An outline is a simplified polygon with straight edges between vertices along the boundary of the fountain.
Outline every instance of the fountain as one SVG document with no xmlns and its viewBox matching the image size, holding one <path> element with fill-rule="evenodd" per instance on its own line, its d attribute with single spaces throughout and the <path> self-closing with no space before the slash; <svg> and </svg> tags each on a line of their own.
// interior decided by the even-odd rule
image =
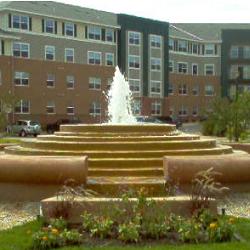
<svg viewBox="0 0 250 250">
<path fill-rule="evenodd" d="M 156 196 L 160 196 L 164 193 L 163 156 L 170 156 L 181 157 L 188 156 L 203 157 L 209 155 L 223 158 L 228 155 L 233 155 L 234 158 L 245 154 L 238 152 L 233 152 L 231 147 L 227 146 L 218 145 L 214 139 L 207 139 L 202 138 L 198 135 L 185 134 L 178 131 L 174 125 L 166 124 L 144 124 L 136 123 L 135 119 L 132 114 L 130 105 L 131 99 L 128 83 L 120 72 L 117 67 L 109 94 L 108 112 L 110 120 L 108 123 L 100 124 L 85 124 L 61 125 L 60 130 L 53 135 L 39 135 L 36 140 L 28 140 L 24 141 L 18 146 L 12 146 L 5 148 L 5 154 L 0 157 L 0 162 L 4 162 L 5 157 L 19 157 L 21 162 L 24 156 L 29 156 L 35 158 L 39 156 L 52 156 L 57 157 L 68 156 L 72 161 L 75 157 L 88 156 L 88 170 L 87 187 L 96 191 L 105 197 L 109 196 L 114 197 L 118 196 L 120 191 L 125 188 L 131 188 L 138 189 L 145 186 L 149 191 L 149 195 Z M 67 173 L 68 177 L 72 177 L 69 171 Z M 77 175 L 75 170 L 73 177 Z M 49 166 L 53 168 L 53 164 Z"/>
<path fill-rule="evenodd" d="M 117 66 L 111 87 L 108 93 L 108 111 L 109 123 L 112 124 L 132 124 L 136 123 L 136 120 L 132 113 L 131 103 L 132 101 L 132 93 L 129 87 L 129 84 L 125 79 L 124 75 L 122 75 L 118 67 L 119 66 Z"/>
</svg>

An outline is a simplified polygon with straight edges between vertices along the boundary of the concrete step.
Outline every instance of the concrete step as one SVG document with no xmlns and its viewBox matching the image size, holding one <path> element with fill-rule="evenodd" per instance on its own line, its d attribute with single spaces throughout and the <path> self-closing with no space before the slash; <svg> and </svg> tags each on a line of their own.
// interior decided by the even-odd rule
<svg viewBox="0 0 250 250">
<path fill-rule="evenodd" d="M 180 135 L 183 133 L 177 130 L 170 133 L 163 132 L 159 131 L 153 131 L 149 133 L 149 132 L 141 130 L 142 131 L 134 132 L 124 132 L 120 133 L 116 132 L 107 132 L 103 131 L 99 132 L 88 132 L 90 131 L 82 132 L 65 132 L 59 131 L 54 133 L 53 135 L 56 136 L 63 136 L 68 137 L 72 136 L 77 137 L 129 137 L 133 136 L 137 137 L 144 136 L 175 136 Z"/>
<path fill-rule="evenodd" d="M 95 191 L 101 195 L 101 196 L 105 195 L 105 197 L 120 197 L 127 191 L 133 190 L 134 191 L 139 191 L 142 187 L 146 190 L 149 196 L 153 196 L 157 197 L 166 195 L 164 184 L 165 182 L 163 177 L 155 176 L 148 177 L 92 177 L 88 178 L 87 188 Z"/>
<path fill-rule="evenodd" d="M 162 167 L 163 165 L 163 158 L 146 158 L 148 159 L 142 158 L 98 158 L 100 159 L 94 158 L 90 158 L 88 159 L 89 163 L 89 168 L 114 168 L 119 170 L 121 168 L 128 168 L 133 169 L 151 167 L 151 168 L 158 167 Z"/>
<path fill-rule="evenodd" d="M 163 176 L 163 168 L 161 167 L 157 167 L 149 168 L 151 167 L 145 168 L 146 167 L 140 168 L 117 168 L 119 167 L 111 168 L 97 168 L 89 167 L 88 172 L 88 176 L 92 177 L 93 176 L 111 176 L 109 177 L 116 176 Z"/>
<path fill-rule="evenodd" d="M 130 124 L 128 125 L 122 124 L 73 124 L 69 124 L 65 125 L 61 125 L 60 127 L 60 131 L 63 132 L 70 132 L 77 133 L 92 132 L 98 133 L 102 132 L 109 133 L 118 133 L 118 134 L 139 132 L 149 133 L 147 134 L 158 132 L 163 132 L 167 134 L 171 133 L 176 131 L 176 127 L 175 125 L 167 124 Z"/>
<path fill-rule="evenodd" d="M 87 155 L 91 158 L 127 158 L 127 157 L 131 158 L 135 157 L 136 158 L 142 157 L 147 158 L 155 158 L 170 155 L 176 156 L 181 155 L 213 155 L 228 154 L 232 153 L 232 148 L 228 146 L 222 146 L 220 145 L 214 148 L 202 149 L 193 149 L 171 150 L 151 150 L 135 151 L 137 150 L 131 151 L 123 151 L 121 150 L 116 152 L 107 150 L 96 151 L 90 150 L 85 151 L 63 150 L 56 150 L 28 148 L 19 146 L 10 146 L 5 148 L 5 152 L 9 154 L 28 155 L 70 155 L 72 156 Z"/>
<path fill-rule="evenodd" d="M 65 150 L 84 151 L 93 150 L 93 151 L 98 150 L 112 150 L 116 151 L 123 150 L 131 151 L 138 150 L 136 151 L 153 150 L 170 150 L 193 149 L 197 149 L 212 148 L 216 146 L 216 141 L 213 139 L 201 139 L 203 140 L 177 141 L 138 141 L 130 142 L 132 141 L 112 142 L 80 142 L 46 141 L 38 141 L 40 140 L 35 141 L 29 140 L 31 141 L 22 141 L 21 146 L 28 148 L 39 149 L 56 150 L 60 150 L 64 151 Z"/>
<path fill-rule="evenodd" d="M 164 135 L 158 136 L 160 135 L 150 136 L 146 135 L 142 136 L 129 135 L 125 136 L 121 135 L 117 136 L 95 136 L 83 135 L 79 136 L 75 135 L 67 135 L 69 136 L 61 135 L 40 135 L 39 137 L 38 135 L 38 140 L 43 141 L 57 141 L 78 142 L 114 142 L 119 141 L 117 142 L 130 141 L 134 142 L 143 141 L 178 141 L 195 140 L 199 140 L 201 136 L 195 135 L 176 135 L 168 136 Z"/>
</svg>

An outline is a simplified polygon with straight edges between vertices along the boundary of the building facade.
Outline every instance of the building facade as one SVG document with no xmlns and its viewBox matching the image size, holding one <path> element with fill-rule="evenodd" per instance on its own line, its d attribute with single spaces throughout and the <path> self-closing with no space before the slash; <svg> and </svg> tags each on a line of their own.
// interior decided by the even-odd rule
<svg viewBox="0 0 250 250">
<path fill-rule="evenodd" d="M 34 1 L 8 2 L 2 1 L 0 5 L 0 78 L 1 111 L 5 111 L 4 98 L 5 93 L 11 95 L 18 99 L 15 104 L 14 111 L 10 115 L 12 123 L 18 119 L 30 119 L 37 120 L 45 125 L 61 118 L 72 118 L 76 117 L 86 123 L 93 122 L 97 123 L 107 121 L 106 109 L 107 103 L 105 94 L 111 84 L 115 66 L 118 65 L 128 80 L 134 97 L 133 112 L 137 115 L 149 115 L 165 117 L 170 116 L 187 121 L 199 120 L 203 112 L 214 98 L 221 95 L 228 95 L 228 90 L 234 82 L 229 76 L 236 66 L 231 64 L 243 65 L 244 77 L 248 75 L 248 58 L 247 33 L 250 26 L 246 24 L 171 24 L 154 20 L 122 14 L 111 13 L 53 2 Z M 233 36 L 238 29 L 242 29 L 245 35 Z M 245 90 L 249 90 L 247 77 L 244 82 Z M 237 58 L 227 57 L 238 54 Z"/>
</svg>

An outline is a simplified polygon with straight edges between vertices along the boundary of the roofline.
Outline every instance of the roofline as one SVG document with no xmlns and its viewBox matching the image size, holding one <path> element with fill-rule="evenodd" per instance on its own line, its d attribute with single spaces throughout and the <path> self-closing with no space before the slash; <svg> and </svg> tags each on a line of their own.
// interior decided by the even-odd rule
<svg viewBox="0 0 250 250">
<path fill-rule="evenodd" d="M 5 7 L 1 9 L 0 8 L 0 12 L 8 10 L 18 12 L 29 14 L 45 17 L 47 17 L 57 19 L 61 19 L 73 22 L 78 22 L 88 24 L 97 25 L 105 27 L 110 27 L 118 29 L 122 28 L 121 27 L 120 25 L 110 25 L 99 23 L 85 21 L 77 19 L 72 19 L 64 17 L 51 15 L 41 14 L 36 12 L 32 12 L 23 10 L 20 10 L 12 8 Z M 96 11 L 98 11 L 97 9 Z M 114 15 L 116 15 L 115 13 Z"/>
<path fill-rule="evenodd" d="M 183 29 L 173 25 L 173 24 L 168 25 L 171 27 L 172 27 L 177 30 L 184 33 L 197 39 L 198 40 L 205 40 L 202 38 L 198 37 L 198 36 L 191 33 Z"/>
<path fill-rule="evenodd" d="M 181 37 L 179 36 L 169 35 L 170 38 L 175 38 L 179 39 L 186 40 L 198 43 L 222 43 L 222 40 L 198 40 L 187 38 Z"/>
</svg>

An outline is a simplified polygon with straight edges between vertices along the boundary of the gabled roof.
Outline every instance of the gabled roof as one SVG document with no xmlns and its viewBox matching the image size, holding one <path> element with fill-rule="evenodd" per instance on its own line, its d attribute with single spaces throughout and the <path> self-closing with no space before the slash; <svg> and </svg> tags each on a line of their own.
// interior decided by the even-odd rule
<svg viewBox="0 0 250 250">
<path fill-rule="evenodd" d="M 176 27 L 180 30 L 186 31 L 184 32 L 178 33 L 178 37 L 182 37 L 188 39 L 187 34 L 184 33 L 186 32 L 190 33 L 194 36 L 206 41 L 220 41 L 221 39 L 221 33 L 223 29 L 249 29 L 250 31 L 250 23 L 173 23 L 172 26 Z M 177 36 L 175 29 L 170 29 L 170 36 Z M 190 35 L 189 38 L 190 40 Z"/>
<path fill-rule="evenodd" d="M 39 15 L 54 17 L 56 18 L 69 19 L 73 21 L 77 21 L 96 24 L 108 26 L 113 26 L 118 27 L 116 14 L 108 12 L 91 9 L 78 6 L 70 5 L 62 3 L 51 1 L 0 1 L 0 11 L 5 9 L 16 10 L 22 12 L 28 12 L 33 13 Z"/>
</svg>

